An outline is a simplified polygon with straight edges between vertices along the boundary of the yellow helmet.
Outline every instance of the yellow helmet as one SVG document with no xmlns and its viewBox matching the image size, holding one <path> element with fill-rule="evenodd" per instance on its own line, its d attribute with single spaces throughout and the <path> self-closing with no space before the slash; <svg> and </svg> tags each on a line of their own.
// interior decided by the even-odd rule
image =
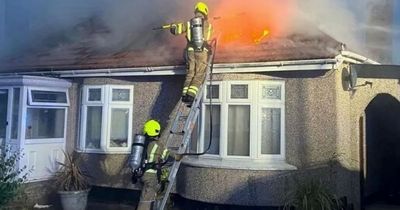
<svg viewBox="0 0 400 210">
<path fill-rule="evenodd" d="M 143 133 L 143 134 L 147 135 L 151 137 L 155 137 L 160 135 L 161 126 L 160 125 L 156 120 L 149 120 L 144 124 Z"/>
<path fill-rule="evenodd" d="M 195 12 L 198 11 L 202 13 L 206 16 L 208 16 L 208 7 L 205 3 L 201 2 L 198 2 L 195 6 Z"/>
</svg>

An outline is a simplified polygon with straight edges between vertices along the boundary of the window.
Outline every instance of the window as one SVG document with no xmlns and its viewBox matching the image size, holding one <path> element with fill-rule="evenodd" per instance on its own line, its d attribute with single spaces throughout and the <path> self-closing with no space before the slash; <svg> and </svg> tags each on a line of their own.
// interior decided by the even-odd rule
<svg viewBox="0 0 400 210">
<path fill-rule="evenodd" d="M 17 139 L 18 137 L 18 132 L 19 118 L 20 100 L 20 88 L 13 88 L 14 92 L 13 90 L 12 115 L 11 136 L 11 139 Z"/>
<path fill-rule="evenodd" d="M 65 114 L 66 110 L 63 108 L 58 109 L 56 108 L 28 108 L 26 118 L 26 130 L 25 134 L 27 139 L 43 139 L 60 138 L 64 138 L 65 118 Z"/>
<path fill-rule="evenodd" d="M 31 105 L 36 105 L 57 106 L 67 106 L 69 105 L 68 96 L 67 98 L 68 92 L 69 91 L 63 89 L 57 90 L 56 88 L 52 90 L 48 90 L 39 88 L 29 88 L 28 91 L 28 104 Z"/>
<path fill-rule="evenodd" d="M 24 121 L 25 119 L 25 138 L 29 144 L 30 143 L 55 142 L 64 141 L 65 137 L 67 111 L 67 107 L 69 103 L 67 95 L 67 89 L 47 88 L 28 87 L 26 90 L 28 91 L 28 97 Z M 13 103 L 17 105 L 19 100 L 19 91 L 14 90 L 14 99 Z M 14 116 L 17 112 L 18 106 L 13 106 L 16 110 L 13 112 L 14 123 L 18 118 L 17 114 Z M 15 124 L 14 130 L 18 129 Z M 16 136 L 16 131 L 14 135 Z"/>
<path fill-rule="evenodd" d="M 126 153 L 130 151 L 132 132 L 133 93 L 133 86 L 111 85 L 96 86 L 88 85 L 83 88 L 81 113 L 80 149 L 86 152 L 105 152 Z"/>
<path fill-rule="evenodd" d="M 191 150 L 203 151 L 210 146 L 206 156 L 211 157 L 213 156 L 225 159 L 233 158 L 248 159 L 284 159 L 284 81 L 222 81 L 220 82 L 213 82 L 212 89 L 208 86 L 203 101 L 200 122 L 201 127 L 199 130 L 199 145 L 191 145 Z M 210 126 L 210 115 L 212 118 L 212 128 Z M 212 106 L 209 101 L 210 95 L 212 99 Z M 210 137 L 210 129 L 212 129 L 212 135 Z"/>
</svg>

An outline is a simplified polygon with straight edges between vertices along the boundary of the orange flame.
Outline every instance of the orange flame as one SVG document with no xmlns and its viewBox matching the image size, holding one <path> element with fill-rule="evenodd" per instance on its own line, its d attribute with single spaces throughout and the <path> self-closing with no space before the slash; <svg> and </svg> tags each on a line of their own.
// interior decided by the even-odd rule
<svg viewBox="0 0 400 210">
<path fill-rule="evenodd" d="M 270 36 L 277 36 L 282 32 L 288 23 L 295 6 L 295 0 L 249 0 L 245 1 L 241 0 L 223 0 L 215 9 L 214 14 L 219 14 L 218 18 L 214 18 L 213 23 L 215 29 L 215 33 L 219 38 L 219 44 L 226 45 L 232 44 L 247 45 L 260 43 Z"/>
<path fill-rule="evenodd" d="M 262 39 L 268 35 L 269 33 L 270 32 L 266 29 L 264 29 L 263 34 L 258 38 L 253 41 L 257 44 L 261 43 Z"/>
</svg>

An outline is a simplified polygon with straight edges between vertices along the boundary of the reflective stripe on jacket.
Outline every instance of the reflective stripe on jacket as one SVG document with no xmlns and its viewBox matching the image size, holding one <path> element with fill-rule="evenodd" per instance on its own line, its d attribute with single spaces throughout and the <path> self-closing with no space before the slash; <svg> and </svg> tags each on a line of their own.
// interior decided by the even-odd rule
<svg viewBox="0 0 400 210">
<path fill-rule="evenodd" d="M 170 153 L 169 152 L 162 144 L 156 141 L 151 141 L 153 142 L 150 142 L 147 148 L 147 163 L 161 163 L 165 161 L 168 157 Z M 154 173 L 158 172 L 154 169 L 149 169 L 145 172 Z"/>
</svg>

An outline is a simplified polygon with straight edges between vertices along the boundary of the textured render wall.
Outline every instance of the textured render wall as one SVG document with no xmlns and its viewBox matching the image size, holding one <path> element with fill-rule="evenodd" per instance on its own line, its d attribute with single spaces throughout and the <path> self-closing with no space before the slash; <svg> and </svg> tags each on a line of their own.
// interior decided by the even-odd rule
<svg viewBox="0 0 400 210">
<path fill-rule="evenodd" d="M 339 125 L 337 129 L 338 137 L 337 147 L 340 154 L 340 166 L 344 169 L 338 175 L 337 191 L 347 194 L 351 202 L 355 203 L 356 207 L 359 207 L 360 197 L 360 125 L 359 120 L 368 105 L 377 95 L 382 93 L 389 94 L 399 100 L 400 98 L 400 89 L 399 80 L 395 79 L 358 79 L 357 85 L 361 85 L 368 81 L 373 83 L 370 85 L 357 87 L 355 90 L 349 91 L 346 90 L 347 84 L 342 79 L 343 75 L 347 74 L 348 65 L 345 69 L 339 67 L 340 71 L 336 74 L 337 88 L 337 98 L 338 100 L 336 105 Z"/>
<path fill-rule="evenodd" d="M 183 81 L 183 76 L 164 76 L 162 77 L 127 77 L 105 78 L 95 78 L 75 79 L 73 87 L 70 89 L 71 103 L 68 126 L 67 148 L 71 149 L 75 148 L 75 144 L 78 140 L 78 134 L 80 101 L 79 99 L 82 85 L 100 85 L 105 84 L 128 85 L 134 85 L 133 122 L 132 134 L 141 132 L 142 126 L 147 119 L 154 118 L 159 119 L 163 127 L 167 126 L 167 121 L 176 104 L 180 98 Z M 131 175 L 127 167 L 127 162 L 128 155 L 122 154 L 94 154 L 82 153 L 86 161 L 85 166 L 92 177 L 93 185 L 123 188 L 135 188 L 138 186 L 133 186 L 130 179 Z"/>
<path fill-rule="evenodd" d="M 311 73 L 307 72 L 251 74 L 237 74 L 215 75 L 214 80 L 267 80 L 274 79 L 285 80 L 286 94 L 286 113 L 285 117 L 286 133 L 286 161 L 300 169 L 296 171 L 256 171 L 226 169 L 203 168 L 185 165 L 181 168 L 177 181 L 177 192 L 187 198 L 207 202 L 246 205 L 282 205 L 283 194 L 294 187 L 295 180 L 303 180 L 313 176 L 327 181 L 339 196 L 348 196 L 351 202 L 357 202 L 359 190 L 358 156 L 359 158 L 358 119 L 369 102 L 379 93 L 397 94 L 396 98 L 400 98 L 398 80 L 367 80 L 374 83 L 372 87 L 360 87 L 354 92 L 345 91 L 342 79 L 342 72 L 340 67 L 337 71 Z M 97 78 L 75 79 L 74 84 L 70 91 L 71 98 L 70 117 L 68 124 L 68 148 L 73 148 L 77 139 L 79 103 L 79 92 L 82 84 L 134 84 L 134 108 L 133 133 L 140 132 L 141 125 L 148 119 L 154 117 L 160 119 L 165 128 L 169 116 L 180 97 L 183 76 L 168 76 L 164 77 Z M 124 188 L 136 187 L 130 184 L 130 175 L 126 167 L 127 155 L 105 154 L 85 154 L 88 161 L 86 165 L 94 179 L 95 185 Z"/>
<path fill-rule="evenodd" d="M 333 184 L 336 179 L 333 166 L 328 165 L 336 152 L 337 127 L 336 102 L 336 83 L 335 72 L 321 72 L 312 73 L 308 72 L 261 74 L 216 75 L 215 80 L 245 80 L 276 79 L 285 80 L 286 96 L 286 112 L 285 116 L 286 132 L 286 161 L 300 169 L 296 171 L 258 171 L 203 168 L 186 165 L 183 166 L 178 177 L 177 192 L 186 198 L 208 202 L 219 203 L 226 203 L 242 205 L 256 205 L 265 206 L 282 204 L 285 192 L 295 187 L 296 180 L 300 181 L 314 176 L 318 179 L 323 179 L 328 184 Z"/>
<path fill-rule="evenodd" d="M 77 133 L 78 129 L 77 128 L 79 117 L 80 103 L 79 99 L 80 95 L 79 84 L 75 81 L 71 80 L 72 84 L 72 85 L 69 89 L 69 95 L 70 105 L 68 111 L 67 127 L 66 134 L 67 132 L 66 139 L 66 149 L 69 153 L 70 152 L 74 151 L 77 140 L 76 138 L 78 134 Z"/>
</svg>

